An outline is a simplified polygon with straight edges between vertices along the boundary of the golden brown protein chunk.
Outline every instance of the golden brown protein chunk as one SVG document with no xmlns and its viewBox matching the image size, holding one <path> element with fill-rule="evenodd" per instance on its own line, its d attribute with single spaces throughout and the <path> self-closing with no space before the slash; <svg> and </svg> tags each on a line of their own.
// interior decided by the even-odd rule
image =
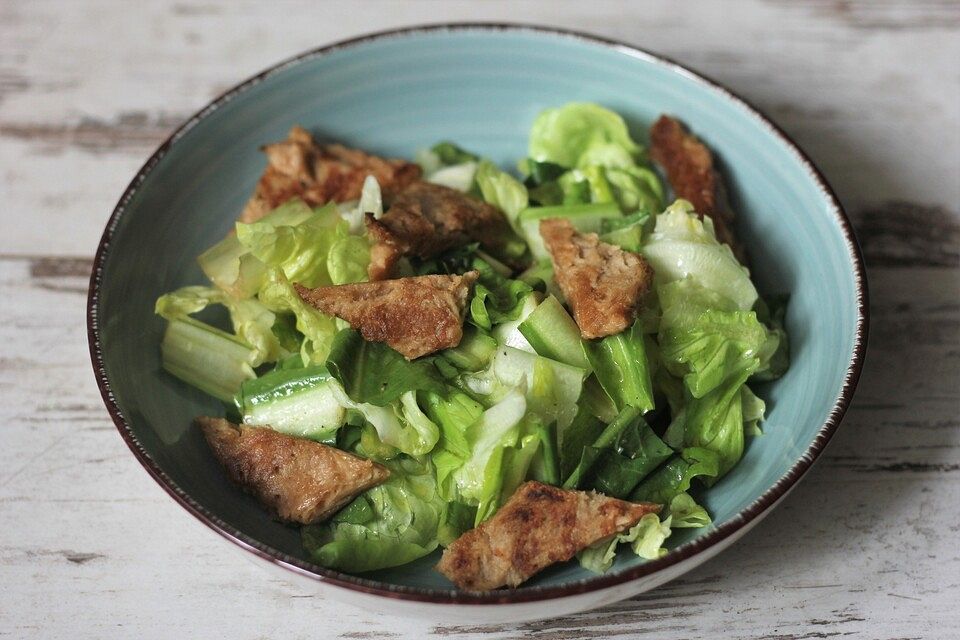
<svg viewBox="0 0 960 640">
<path fill-rule="evenodd" d="M 285 435 L 269 428 L 237 425 L 221 418 L 199 417 L 194 421 L 202 431 L 215 456 L 225 468 L 230 478 L 287 521 L 308 524 L 324 520 L 345 506 L 357 495 L 385 481 L 389 476 L 389 470 L 379 464 L 317 442 Z"/>
<path fill-rule="evenodd" d="M 410 360 L 439 350 L 457 346 L 462 339 L 464 314 L 471 285 L 477 280 L 478 272 L 473 271 L 460 275 L 431 275 L 309 289 L 300 285 L 294 285 L 302 299 L 322 312 L 342 318 L 361 333 L 364 339 L 373 342 L 384 342 Z"/>
<path fill-rule="evenodd" d="M 732 231 L 733 214 L 728 205 L 722 180 L 714 165 L 714 159 L 710 150 L 692 134 L 688 132 L 680 121 L 668 115 L 661 115 L 651 128 L 650 133 L 651 146 L 650 155 L 655 162 L 662 166 L 677 197 L 688 200 L 702 219 L 704 215 L 711 217 L 718 240 L 730 246 L 743 262 L 743 252 Z"/>
<path fill-rule="evenodd" d="M 646 514 L 659 512 L 661 506 L 650 503 L 632 503 L 591 492 L 565 490 L 531 480 L 522 485 L 499 511 L 489 520 L 466 532 L 446 549 L 436 568 L 460 588 L 474 590 L 487 590 L 505 586 L 515 587 L 550 565 L 570 559 L 580 550 L 633 526 Z"/>
<path fill-rule="evenodd" d="M 415 182 L 400 193 L 383 216 L 378 220 L 368 214 L 366 220 L 367 229 L 375 244 L 371 251 L 371 262 L 368 270 L 371 281 L 389 277 L 398 259 L 404 256 L 431 257 L 449 249 L 478 240 L 484 247 L 497 249 L 509 234 L 509 224 L 499 209 L 454 189 L 425 182 Z"/>
<path fill-rule="evenodd" d="M 557 282 L 573 312 L 583 338 L 597 338 L 620 333 L 633 322 L 639 303 L 650 287 L 653 276 L 653 268 L 639 255 L 600 241 L 595 233 L 580 234 L 567 219 L 544 219 L 540 223 L 540 233 L 551 256 Z"/>
<path fill-rule="evenodd" d="M 254 194 L 241 213 L 240 221 L 247 223 L 256 221 L 281 204 L 294 197 L 301 197 L 308 205 L 319 206 L 331 201 L 340 202 L 359 199 L 364 179 L 372 174 L 379 183 L 387 203 L 398 192 L 421 176 L 419 165 L 397 159 L 385 159 L 337 144 L 318 145 L 305 129 L 295 125 L 286 140 L 264 146 L 268 164 L 256 187 Z"/>
</svg>

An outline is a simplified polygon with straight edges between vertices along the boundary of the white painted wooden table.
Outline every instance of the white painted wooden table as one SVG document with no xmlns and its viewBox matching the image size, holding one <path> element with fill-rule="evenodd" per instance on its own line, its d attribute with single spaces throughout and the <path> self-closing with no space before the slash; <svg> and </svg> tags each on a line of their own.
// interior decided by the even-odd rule
<svg viewBox="0 0 960 640">
<path fill-rule="evenodd" d="M 713 637 L 822 638 L 847 635 L 882 638 L 960 638 L 960 91 L 960 5 L 954 2 L 777 1 L 724 3 L 516 2 L 213 3 L 163 2 L 40 2 L 1 0 L 0 16 L 0 637 L 34 637 L 425 638 Z M 124 186 L 151 151 L 177 123 L 224 89 L 281 58 L 320 44 L 377 29 L 428 21 L 474 19 L 538 22 L 593 31 L 669 55 L 727 84 L 763 108 L 814 156 L 854 218 L 868 260 L 873 321 L 866 369 L 853 407 L 824 459 L 779 509 L 731 550 L 681 579 L 652 592 L 597 612 L 528 625 L 477 627 L 442 626 L 349 609 L 263 573 L 217 540 L 155 485 L 124 446 L 101 404 L 88 361 L 84 317 L 88 270 L 103 224 Z"/>
</svg>

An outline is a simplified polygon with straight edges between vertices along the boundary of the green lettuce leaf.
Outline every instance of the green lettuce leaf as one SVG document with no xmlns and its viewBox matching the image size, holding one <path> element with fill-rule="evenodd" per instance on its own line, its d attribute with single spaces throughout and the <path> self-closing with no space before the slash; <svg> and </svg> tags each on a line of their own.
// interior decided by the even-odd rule
<svg viewBox="0 0 960 640">
<path fill-rule="evenodd" d="M 353 573 L 358 573 L 402 565 L 431 553 L 439 544 L 438 531 L 443 523 L 447 522 L 447 505 L 439 496 L 431 464 L 405 459 L 386 463 L 392 473 L 386 482 L 362 494 L 337 514 L 327 523 L 303 527 L 302 532 L 304 546 L 313 559 L 323 566 Z"/>
<path fill-rule="evenodd" d="M 295 225 L 278 225 L 268 218 L 250 224 L 236 223 L 236 238 L 254 256 L 269 267 L 280 268 L 289 282 L 298 283 L 311 288 L 332 283 L 328 267 L 328 255 L 332 246 L 339 236 L 346 235 L 349 224 L 342 219 L 336 206 L 331 204 L 316 210 L 309 218 Z M 341 235 L 337 233 L 338 227 L 342 229 Z"/>
<path fill-rule="evenodd" d="M 761 353 L 761 366 L 751 379 L 760 381 L 771 381 L 779 378 L 788 370 L 790 361 L 789 348 L 789 342 L 785 327 L 785 319 L 788 300 L 788 295 L 771 296 L 767 299 L 759 298 L 755 307 L 758 319 L 770 328 L 770 333 Z"/>
<path fill-rule="evenodd" d="M 626 125 L 621 116 L 596 104 L 588 103 L 571 103 L 564 106 L 543 111 L 534 122 L 529 137 L 529 157 L 538 162 L 548 162 L 569 168 L 576 168 L 594 165 L 619 167 L 633 166 L 642 149 L 631 138 Z"/>
<path fill-rule="evenodd" d="M 526 208 L 529 203 L 527 188 L 520 182 L 488 161 L 482 161 L 477 168 L 475 178 L 481 194 L 485 201 L 501 210 L 516 231 L 520 231 L 517 219 L 519 212 Z"/>
<path fill-rule="evenodd" d="M 249 248 L 240 242 L 236 234 L 231 234 L 199 256 L 198 263 L 211 282 L 219 288 L 240 299 L 251 297 L 259 290 L 266 276 L 267 266 L 250 252 Z M 295 226 L 314 216 L 314 210 L 298 198 L 287 201 L 258 221 L 261 226 Z"/>
<path fill-rule="evenodd" d="M 621 333 L 595 341 L 583 341 L 583 349 L 597 379 L 619 410 L 627 406 L 636 407 L 642 411 L 648 411 L 654 409 L 654 402 L 650 368 L 642 328 L 639 323 L 635 323 L 631 328 Z"/>
<path fill-rule="evenodd" d="M 671 534 L 671 520 L 670 515 L 662 522 L 657 514 L 646 514 L 629 532 L 627 538 L 631 543 L 632 550 L 643 559 L 654 560 L 664 555 L 668 552 L 662 545 Z"/>
<path fill-rule="evenodd" d="M 706 526 L 710 524 L 712 520 L 706 510 L 701 506 L 688 494 L 684 492 L 677 495 L 670 501 L 668 510 L 672 528 L 698 528 Z"/>
<path fill-rule="evenodd" d="M 537 436 L 521 438 L 521 426 L 527 410 L 526 400 L 520 392 L 512 391 L 498 403 L 485 411 L 466 431 L 465 436 L 470 454 L 453 473 L 453 478 L 458 494 L 465 503 L 478 505 L 475 524 L 479 523 L 493 515 L 500 504 L 506 489 L 511 491 L 517 487 L 505 486 L 505 482 L 521 480 L 539 441 Z M 510 450 L 518 447 L 527 451 L 518 454 Z"/>
<path fill-rule="evenodd" d="M 304 337 L 301 347 L 301 356 L 304 363 L 322 364 L 328 355 L 337 331 L 336 323 L 333 317 L 323 314 L 302 300 L 280 268 L 274 268 L 267 271 L 266 279 L 261 288 L 258 297 L 261 303 L 275 313 L 286 312 L 292 313 L 295 318 L 295 327 Z"/>
<path fill-rule="evenodd" d="M 628 499 L 635 502 L 649 502 L 666 505 L 671 503 L 676 496 L 689 490 L 694 477 L 712 478 L 719 474 L 720 463 L 719 456 L 711 450 L 689 448 L 683 450 L 680 455 L 674 456 L 640 483 Z"/>
<path fill-rule="evenodd" d="M 706 481 L 711 484 L 728 472 L 742 457 L 744 446 L 744 426 L 741 389 L 747 376 L 743 375 L 732 379 L 700 398 L 692 398 L 673 420 L 665 435 L 665 440 L 672 444 L 682 435 L 683 447 L 705 448 L 716 453 L 719 458 L 719 472 L 717 476 Z"/>
<path fill-rule="evenodd" d="M 753 393 L 746 384 L 741 389 L 741 400 L 745 434 L 749 436 L 763 435 L 758 423 L 763 420 L 765 415 L 766 406 L 765 402 Z"/>
<path fill-rule="evenodd" d="M 331 246 L 327 258 L 327 269 L 332 284 L 337 285 L 367 281 L 370 258 L 370 251 L 369 242 L 365 237 L 347 234 L 344 230 L 338 227 L 337 233 L 338 237 Z"/>
<path fill-rule="evenodd" d="M 361 453 L 369 457 L 388 459 L 395 457 L 399 452 L 414 456 L 420 456 L 430 453 L 434 448 L 440 437 L 440 428 L 427 417 L 417 403 L 414 391 L 407 391 L 400 396 L 399 401 L 383 406 L 353 401 L 337 380 L 331 380 L 328 384 L 339 404 L 345 408 L 353 410 L 373 429 L 363 429 L 361 439 Z"/>
<path fill-rule="evenodd" d="M 396 400 L 405 392 L 430 390 L 442 392 L 445 387 L 442 377 L 430 358 L 423 358 L 410 362 L 400 354 L 385 344 L 365 341 L 357 330 L 346 328 L 337 333 L 326 360 L 326 366 L 334 378 L 338 380 L 349 397 L 355 402 L 384 406 Z"/>
<path fill-rule="evenodd" d="M 601 541 L 583 550 L 576 555 L 582 567 L 596 573 L 601 574 L 609 570 L 615 559 L 617 546 L 622 543 L 629 543 L 636 554 L 645 559 L 657 559 L 666 553 L 666 549 L 662 546 L 664 542 L 671 534 L 671 521 L 669 516 L 662 522 L 657 514 L 646 514 L 634 527 L 607 540 Z"/>
<path fill-rule="evenodd" d="M 661 360 L 672 374 L 683 378 L 686 387 L 695 398 L 702 397 L 732 377 L 745 379 L 759 369 L 769 333 L 753 311 L 740 311 L 728 300 L 705 289 L 693 280 L 686 278 L 659 287 L 658 293 L 663 313 L 659 329 L 659 344 Z"/>
<path fill-rule="evenodd" d="M 563 486 L 567 488 L 592 489 L 615 498 L 626 498 L 642 480 L 673 455 L 673 450 L 664 443 L 641 418 L 639 410 L 633 407 L 626 407 L 601 433 L 591 445 L 583 447 L 579 464 L 567 478 Z"/>
<path fill-rule="evenodd" d="M 738 262 L 728 245 L 719 243 L 715 236 L 712 220 L 707 217 L 700 221 L 689 202 L 678 200 L 657 217 L 654 232 L 645 242 L 643 253 L 654 269 L 657 288 L 667 283 L 689 277 L 706 289 L 729 299 L 742 311 L 749 311 L 757 300 L 758 294 L 750 278 L 748 270 Z"/>
<path fill-rule="evenodd" d="M 557 423 L 560 433 L 572 422 L 578 411 L 577 403 L 587 374 L 585 370 L 542 357 L 533 353 L 502 345 L 496 351 L 488 368 L 482 372 L 463 376 L 462 380 L 468 390 L 490 402 L 497 402 L 506 394 L 518 389 L 524 394 L 531 412 L 539 417 L 544 424 Z"/>
<path fill-rule="evenodd" d="M 481 159 L 476 155 L 468 151 L 449 141 L 441 141 L 433 146 L 430 150 L 438 159 L 441 166 L 449 166 L 462 164 L 468 162 L 477 162 Z"/>
</svg>

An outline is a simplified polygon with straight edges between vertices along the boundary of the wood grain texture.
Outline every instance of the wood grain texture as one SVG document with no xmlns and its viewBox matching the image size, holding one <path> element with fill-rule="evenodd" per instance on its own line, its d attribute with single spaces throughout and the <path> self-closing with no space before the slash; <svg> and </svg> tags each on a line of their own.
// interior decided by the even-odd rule
<svg viewBox="0 0 960 640">
<path fill-rule="evenodd" d="M 399 2 L 195 3 L 166 0 L 138 5 L 108 0 L 95 2 L 0 2 L 0 310 L 0 425 L 0 637 L 459 638 L 833 638 L 951 638 L 960 633 L 960 337 L 960 6 L 955 2 L 828 1 L 666 2 Z M 177 123 L 227 87 L 277 60 L 318 44 L 372 30 L 426 21 L 471 19 L 538 22 L 594 31 L 664 53 L 709 74 L 758 104 L 803 145 L 827 175 L 854 218 L 868 264 L 873 315 L 868 360 L 854 405 L 825 457 L 781 507 L 732 549 L 665 587 L 599 611 L 526 625 L 440 626 L 352 609 L 262 572 L 186 514 L 143 472 L 118 436 L 100 401 L 87 356 L 84 316 L 90 257 L 115 200 L 144 159 Z"/>
</svg>

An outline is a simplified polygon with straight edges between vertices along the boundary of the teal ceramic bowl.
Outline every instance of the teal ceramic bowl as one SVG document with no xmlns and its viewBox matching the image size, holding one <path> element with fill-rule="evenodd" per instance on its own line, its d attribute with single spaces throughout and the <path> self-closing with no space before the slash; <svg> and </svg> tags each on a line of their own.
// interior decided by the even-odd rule
<svg viewBox="0 0 960 640">
<path fill-rule="evenodd" d="M 433 615 L 442 609 L 460 619 L 502 620 L 546 617 L 623 598 L 666 581 L 718 552 L 755 524 L 804 475 L 830 439 L 848 405 L 862 365 L 867 325 L 865 272 L 852 229 L 835 196 L 811 162 L 775 125 L 726 89 L 674 63 L 629 46 L 579 34 L 520 26 L 448 25 L 377 34 L 317 49 L 282 63 L 228 91 L 179 128 L 144 165 L 122 197 L 107 226 L 96 257 L 89 298 L 89 337 L 93 363 L 105 403 L 132 452 L 172 497 L 217 533 L 265 560 L 353 600 L 386 597 L 396 610 Z M 570 563 L 550 569 L 517 590 L 480 594 L 457 591 L 431 568 L 437 557 L 392 570 L 353 577 L 316 566 L 303 552 L 297 529 L 274 522 L 254 501 L 229 483 L 190 421 L 196 415 L 222 412 L 220 404 L 163 373 L 158 358 L 163 321 L 153 315 L 153 301 L 164 291 L 203 281 L 195 256 L 228 233 L 264 166 L 261 144 L 283 138 L 292 124 L 301 123 L 320 136 L 390 156 L 411 157 L 416 150 L 448 138 L 507 166 L 524 156 L 528 131 L 538 111 L 571 101 L 596 101 L 624 115 L 642 142 L 647 126 L 663 111 L 683 119 L 719 156 L 760 291 L 791 294 L 787 321 L 794 359 L 786 377 L 758 389 L 770 408 L 762 437 L 751 439 L 742 462 L 704 497 L 715 523 L 707 529 L 680 531 L 669 540 L 670 554 L 652 563 L 624 554 L 607 575 L 595 576 Z"/>
</svg>

